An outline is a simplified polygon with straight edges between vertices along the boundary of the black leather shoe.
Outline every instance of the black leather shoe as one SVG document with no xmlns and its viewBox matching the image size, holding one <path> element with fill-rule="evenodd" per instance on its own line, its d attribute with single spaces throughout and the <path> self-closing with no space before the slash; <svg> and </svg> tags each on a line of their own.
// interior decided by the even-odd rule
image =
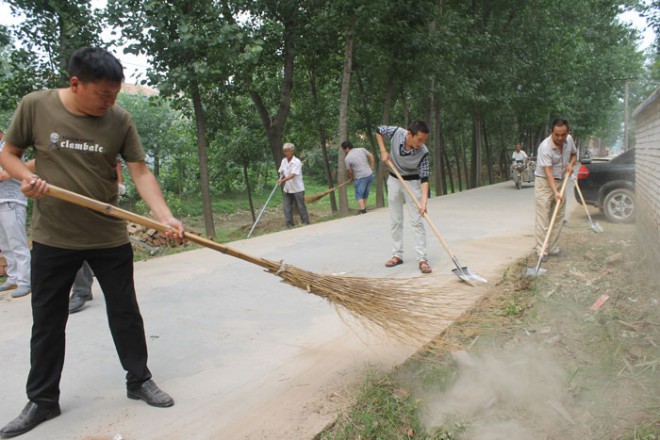
<svg viewBox="0 0 660 440">
<path fill-rule="evenodd" d="M 160 407 L 170 407 L 174 405 L 174 401 L 168 394 L 164 392 L 157 386 L 153 380 L 147 380 L 138 388 L 127 390 L 127 397 L 131 399 L 144 401 L 151 406 Z"/>
<path fill-rule="evenodd" d="M 93 299 L 91 295 L 85 296 L 75 295 L 75 294 L 71 296 L 69 303 L 69 313 L 75 313 L 81 311 L 85 306 L 86 302 Z"/>
<path fill-rule="evenodd" d="M 11 438 L 25 433 L 31 430 L 41 423 L 61 415 L 59 404 L 51 407 L 40 406 L 30 400 L 23 410 L 20 415 L 0 430 L 0 438 Z"/>
</svg>

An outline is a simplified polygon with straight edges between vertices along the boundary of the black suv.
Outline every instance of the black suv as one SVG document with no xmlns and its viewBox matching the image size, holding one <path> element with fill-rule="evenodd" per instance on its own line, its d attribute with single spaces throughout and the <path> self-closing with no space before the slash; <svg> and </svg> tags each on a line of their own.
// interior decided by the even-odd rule
<svg viewBox="0 0 660 440">
<path fill-rule="evenodd" d="M 633 221 L 636 213 L 635 196 L 635 149 L 631 149 L 607 162 L 598 162 L 583 158 L 577 176 L 577 181 L 584 196 L 586 203 L 598 207 L 605 215 L 609 221 L 617 223 Z M 580 202 L 578 192 L 574 190 L 576 199 Z"/>
</svg>

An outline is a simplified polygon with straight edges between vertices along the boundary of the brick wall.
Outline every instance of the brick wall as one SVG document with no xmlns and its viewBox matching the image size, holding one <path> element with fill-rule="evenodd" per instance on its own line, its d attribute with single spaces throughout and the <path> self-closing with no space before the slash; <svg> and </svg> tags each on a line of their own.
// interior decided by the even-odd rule
<svg viewBox="0 0 660 440">
<path fill-rule="evenodd" d="M 643 103 L 632 113 L 636 124 L 636 151 L 635 156 L 636 170 L 636 198 L 638 206 L 636 225 L 639 234 L 642 238 L 641 242 L 656 263 L 660 260 L 660 88 Z"/>
</svg>

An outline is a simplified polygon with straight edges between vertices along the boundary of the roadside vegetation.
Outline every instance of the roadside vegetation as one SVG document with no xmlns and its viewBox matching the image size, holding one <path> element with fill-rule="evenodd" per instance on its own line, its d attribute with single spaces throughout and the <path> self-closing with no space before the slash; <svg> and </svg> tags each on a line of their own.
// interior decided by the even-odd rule
<svg viewBox="0 0 660 440">
<path fill-rule="evenodd" d="M 520 261 L 506 270 L 501 281 L 485 294 L 475 307 L 404 364 L 389 372 L 371 371 L 355 391 L 338 419 L 315 437 L 319 440 L 378 439 L 409 439 L 442 440 L 507 438 L 654 440 L 660 436 L 660 305 L 657 265 L 639 253 L 633 225 L 617 225 L 598 220 L 606 229 L 601 235 L 591 232 L 583 216 L 575 212 L 562 234 L 562 256 L 544 263 L 547 273 L 541 277 L 532 279 L 522 277 L 523 269 L 535 266 L 532 257 Z M 592 309 L 602 294 L 609 298 L 596 310 Z"/>
</svg>

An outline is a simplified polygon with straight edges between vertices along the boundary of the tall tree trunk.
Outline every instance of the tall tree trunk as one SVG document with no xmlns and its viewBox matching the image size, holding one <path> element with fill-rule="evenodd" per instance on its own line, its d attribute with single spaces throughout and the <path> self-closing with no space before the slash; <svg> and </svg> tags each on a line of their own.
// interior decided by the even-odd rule
<svg viewBox="0 0 660 440">
<path fill-rule="evenodd" d="M 158 151 L 158 149 L 154 149 L 154 168 L 153 172 L 154 176 L 158 179 L 160 175 L 160 159 Z"/>
<path fill-rule="evenodd" d="M 481 124 L 482 130 L 485 147 L 486 150 L 487 170 L 489 182 L 490 185 L 494 184 L 493 166 L 492 151 L 485 125 L 485 123 L 482 119 Z"/>
<path fill-rule="evenodd" d="M 476 188 L 481 185 L 481 168 L 482 164 L 481 151 L 481 142 L 482 138 L 481 131 L 481 115 L 477 104 L 476 103 L 473 112 L 471 155 L 471 165 L 470 188 Z"/>
<path fill-rule="evenodd" d="M 373 133 L 373 126 L 370 114 L 361 74 L 360 70 L 355 70 L 356 79 L 358 84 L 358 89 L 361 107 L 360 112 L 363 117 L 363 123 L 367 138 L 369 142 L 370 148 L 377 161 L 380 155 L 378 146 Z"/>
<path fill-rule="evenodd" d="M 346 33 L 345 44 L 344 64 L 342 78 L 342 84 L 340 96 L 339 119 L 339 143 L 345 141 L 348 135 L 347 130 L 348 106 L 352 65 L 354 35 L 353 31 L 356 18 L 354 14 L 350 19 L 348 28 Z M 338 148 L 338 169 L 337 178 L 338 182 L 343 182 L 347 180 L 347 172 L 344 160 L 345 154 L 339 145 Z M 339 189 L 339 211 L 343 214 L 349 214 L 346 186 Z"/>
<path fill-rule="evenodd" d="M 442 127 L 442 107 L 438 98 L 434 100 L 433 112 L 434 116 L 434 144 L 435 148 L 433 153 L 434 173 L 434 181 L 437 195 L 447 195 L 447 189 L 445 169 L 445 142 Z"/>
<path fill-rule="evenodd" d="M 401 84 L 401 96 L 403 108 L 403 127 L 407 129 L 410 123 L 410 111 L 406 94 L 405 88 L 403 84 Z"/>
<path fill-rule="evenodd" d="M 377 207 L 384 207 L 384 184 L 388 175 L 388 166 L 382 161 L 378 161 L 378 170 L 376 184 Z M 391 108 L 393 103 L 394 89 L 394 82 L 393 75 L 390 74 L 387 83 L 385 101 L 383 107 L 383 112 L 382 123 L 385 125 L 389 125 L 390 121 Z"/>
<path fill-rule="evenodd" d="M 315 69 L 312 65 L 309 72 L 310 84 L 311 92 L 314 104 L 314 111 L 317 124 L 317 128 L 319 132 L 319 137 L 323 158 L 324 171 L 328 185 L 328 188 L 332 188 L 334 184 L 330 167 L 329 158 L 327 148 L 327 140 L 326 133 L 323 121 L 323 113 L 317 90 Z M 330 198 L 331 208 L 332 212 L 337 212 L 337 207 L 336 198 L 334 192 L 329 193 Z"/>
<path fill-rule="evenodd" d="M 177 181 L 178 189 L 178 193 L 179 197 L 182 197 L 184 189 L 185 169 L 185 165 L 183 159 L 180 157 L 176 157 L 176 166 L 178 173 L 177 172 L 178 177 Z"/>
<path fill-rule="evenodd" d="M 504 177 L 504 180 L 510 180 L 510 170 L 507 150 L 506 145 L 505 129 L 504 125 L 501 126 L 500 141 L 501 142 L 500 149 L 500 175 Z"/>
<path fill-rule="evenodd" d="M 451 193 L 454 193 L 455 191 L 453 178 L 453 174 L 451 166 L 451 163 L 448 155 L 446 145 L 443 149 L 443 152 L 444 162 L 446 166 L 449 183 L 450 185 Z"/>
<path fill-rule="evenodd" d="M 271 117 L 261 96 L 256 90 L 252 89 L 250 95 L 256 107 L 266 134 L 267 139 L 275 162 L 275 169 L 277 170 L 284 156 L 282 151 L 283 141 L 283 135 L 286 122 L 291 106 L 291 100 L 293 85 L 295 50 L 293 46 L 293 42 L 296 37 L 295 22 L 293 16 L 289 19 L 284 21 L 285 28 L 284 33 L 284 57 L 283 76 L 278 108 L 276 115 Z"/>
<path fill-rule="evenodd" d="M 191 82 L 191 92 L 195 117 L 197 142 L 198 146 L 199 167 L 200 175 L 200 183 L 203 205 L 203 209 L 206 235 L 210 239 L 215 239 L 215 234 L 210 189 L 210 182 L 208 168 L 207 142 L 205 130 L 205 119 L 198 82 L 194 78 Z"/>
<path fill-rule="evenodd" d="M 252 218 L 253 224 L 256 220 L 256 218 L 255 211 L 253 203 L 251 187 L 250 185 L 248 173 L 248 164 L 244 162 L 243 167 L 243 171 L 244 179 L 246 184 L 248 200 Z"/>
<path fill-rule="evenodd" d="M 537 151 L 538 147 L 545 137 L 546 129 L 545 125 L 543 124 L 538 127 L 535 136 L 535 140 L 533 145 L 532 146 L 532 151 L 534 156 L 537 156 Z"/>
<path fill-rule="evenodd" d="M 465 136 L 465 132 L 461 132 L 461 139 L 460 148 L 462 156 L 464 170 L 465 180 L 465 185 L 467 190 L 471 188 L 470 184 L 471 182 L 470 175 L 468 170 L 467 149 L 465 146 L 466 142 Z"/>
<path fill-rule="evenodd" d="M 453 147 L 453 149 L 456 162 L 457 175 L 459 191 L 463 191 L 463 184 L 462 179 L 461 164 L 459 148 L 455 138 L 453 138 L 454 149 Z"/>
</svg>

